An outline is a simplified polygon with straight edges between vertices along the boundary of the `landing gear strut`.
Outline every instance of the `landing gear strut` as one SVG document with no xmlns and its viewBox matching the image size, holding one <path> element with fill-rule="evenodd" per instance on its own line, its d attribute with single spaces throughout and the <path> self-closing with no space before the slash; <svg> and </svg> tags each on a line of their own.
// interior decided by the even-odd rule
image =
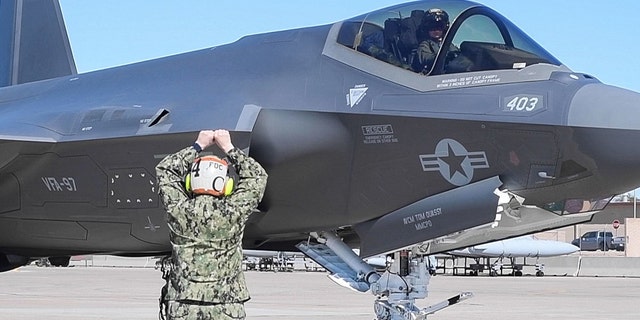
<svg viewBox="0 0 640 320">
<path fill-rule="evenodd" d="M 378 320 L 419 320 L 426 319 L 428 315 L 436 312 L 473 296 L 472 292 L 464 292 L 431 306 L 421 309 L 415 305 L 415 300 L 427 298 L 428 292 L 428 286 L 430 278 L 428 257 L 423 255 L 412 255 L 411 251 L 407 250 L 396 252 L 394 261 L 391 267 L 381 274 L 375 271 L 373 267 L 368 265 L 332 232 L 321 232 L 312 234 L 320 244 L 312 244 L 304 241 L 297 246 L 300 250 L 332 273 L 330 278 L 340 285 L 363 292 L 370 290 L 376 297 L 374 304 L 374 311 Z"/>
</svg>

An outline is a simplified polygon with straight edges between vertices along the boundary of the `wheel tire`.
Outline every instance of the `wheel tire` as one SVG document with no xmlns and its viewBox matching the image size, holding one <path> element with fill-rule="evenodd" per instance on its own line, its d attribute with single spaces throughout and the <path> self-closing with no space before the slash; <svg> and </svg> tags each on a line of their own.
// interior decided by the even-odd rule
<svg viewBox="0 0 640 320">
<path fill-rule="evenodd" d="M 63 257 L 49 257 L 48 259 L 50 263 L 52 266 L 61 267 L 68 267 L 70 262 L 70 257 L 66 256 L 61 256 Z"/>
</svg>

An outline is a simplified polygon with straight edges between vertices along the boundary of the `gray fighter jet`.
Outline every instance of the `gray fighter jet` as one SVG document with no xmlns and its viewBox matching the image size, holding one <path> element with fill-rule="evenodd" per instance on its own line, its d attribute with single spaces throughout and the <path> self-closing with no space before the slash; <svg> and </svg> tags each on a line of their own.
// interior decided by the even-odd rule
<svg viewBox="0 0 640 320">
<path fill-rule="evenodd" d="M 376 313 L 379 319 L 424 316 L 470 295 L 464 293 L 444 303 L 420 311 L 412 302 L 427 295 L 426 255 L 587 221 L 606 206 L 612 196 L 640 186 L 638 120 L 640 94 L 601 83 L 595 76 L 573 72 L 493 9 L 468 1 L 430 0 L 397 5 L 334 24 L 248 36 L 230 44 L 116 68 L 77 75 L 58 1 L 23 0 L 0 2 L 0 178 L 0 271 L 16 268 L 36 258 L 47 257 L 55 264 L 65 264 L 73 254 L 159 255 L 170 251 L 163 209 L 158 198 L 154 168 L 161 158 L 192 143 L 199 129 L 230 128 L 234 143 L 262 163 L 270 176 L 265 198 L 245 228 L 245 249 L 290 250 L 295 246 L 326 266 L 340 283 L 377 294 Z M 368 268 L 350 247 L 359 247 L 362 257 L 396 252 L 395 272 L 380 274 Z M 435 27 L 443 32 L 430 59 L 421 51 Z"/>
</svg>

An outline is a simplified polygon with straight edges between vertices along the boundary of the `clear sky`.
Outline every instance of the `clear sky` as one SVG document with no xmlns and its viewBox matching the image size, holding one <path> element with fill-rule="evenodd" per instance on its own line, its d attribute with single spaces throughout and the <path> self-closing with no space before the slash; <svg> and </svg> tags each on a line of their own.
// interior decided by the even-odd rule
<svg viewBox="0 0 640 320">
<path fill-rule="evenodd" d="M 60 0 L 78 70 L 84 72 L 116 66 L 233 42 L 243 35 L 332 23 L 388 6 L 404 2 L 391 0 L 250 0 Z M 599 1 L 589 0 L 483 0 L 477 2 L 487 5 L 507 17 L 571 69 L 593 75 L 603 82 L 640 92 L 640 82 L 636 77 L 640 72 L 640 41 L 638 19 L 640 0 Z"/>
</svg>

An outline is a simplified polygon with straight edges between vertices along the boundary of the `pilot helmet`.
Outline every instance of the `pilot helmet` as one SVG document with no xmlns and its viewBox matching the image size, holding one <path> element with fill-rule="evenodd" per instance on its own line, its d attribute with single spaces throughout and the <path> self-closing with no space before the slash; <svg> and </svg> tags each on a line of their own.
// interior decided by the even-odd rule
<svg viewBox="0 0 640 320">
<path fill-rule="evenodd" d="M 445 33 L 449 27 L 449 18 L 448 14 L 444 10 L 437 8 L 432 8 L 425 13 L 421 22 L 421 26 L 422 32 L 427 32 L 431 30 L 443 30 Z"/>
<path fill-rule="evenodd" d="M 235 186 L 234 185 L 237 181 L 237 175 L 233 166 L 226 159 L 222 159 L 216 156 L 204 156 L 195 159 L 190 171 L 185 180 L 185 187 L 187 191 L 197 195 L 210 195 L 218 197 L 227 196 L 233 192 Z"/>
</svg>

